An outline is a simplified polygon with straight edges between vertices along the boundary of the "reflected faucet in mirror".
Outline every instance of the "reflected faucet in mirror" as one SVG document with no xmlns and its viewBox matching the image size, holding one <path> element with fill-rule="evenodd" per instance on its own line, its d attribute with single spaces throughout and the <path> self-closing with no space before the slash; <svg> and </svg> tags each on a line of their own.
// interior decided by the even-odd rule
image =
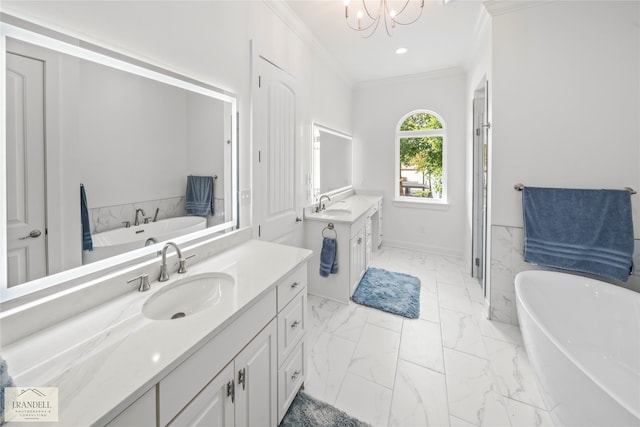
<svg viewBox="0 0 640 427">
<path fill-rule="evenodd" d="M 203 220 L 211 235 L 233 229 L 238 225 L 237 172 L 236 97 L 228 92 L 109 50 L 39 26 L 27 24 L 2 14 L 0 24 L 4 39 L 1 65 L 6 71 L 8 87 L 20 89 L 8 91 L 3 101 L 6 113 L 0 119 L 0 128 L 6 128 L 4 144 L 10 154 L 27 142 L 39 157 L 17 165 L 7 165 L 6 186 L 24 189 L 24 194 L 9 193 L 7 200 L 7 221 L 0 225 L 0 236 L 6 236 L 6 245 L 0 245 L 0 254 L 7 268 L 0 271 L 0 309 L 7 306 L 6 302 L 63 282 L 63 276 L 52 277 L 69 269 L 76 269 L 76 276 L 124 262 L 108 258 L 143 247 L 147 236 L 135 235 L 142 239 L 139 245 L 120 244 L 115 235 L 99 236 L 112 231 L 121 232 L 128 240 L 132 230 L 142 234 L 139 224 L 179 219 L 185 216 L 185 180 L 188 175 L 217 175 L 219 179 L 214 197 L 215 215 Z M 90 190 L 87 204 L 93 251 L 83 250 L 81 230 L 77 227 L 82 212 L 76 189 L 80 178 Z M 74 102 L 42 104 L 29 110 L 22 123 L 11 119 L 28 93 L 31 99 L 68 99 Z M 143 230 L 161 242 L 198 231 L 190 227 L 171 228 L 171 236 L 160 235 L 163 224 L 152 231 L 146 225 Z M 13 225 L 21 218 L 19 209 L 26 195 L 36 198 L 27 205 L 35 211 L 24 214 L 39 221 L 18 229 Z M 18 240 L 31 230 L 47 228 L 45 239 Z M 80 161 L 70 161 L 49 153 L 75 153 Z M 104 238 L 109 248 L 98 255 L 96 242 Z M 60 116 L 77 122 L 78 126 L 60 126 Z M 40 126 L 40 131 L 16 132 L 24 126 Z M 22 141 L 22 135 L 41 135 L 37 141 Z M 142 258 L 154 252 L 138 251 L 134 258 Z M 19 261 L 19 250 L 30 262 Z M 24 250 L 24 243 L 30 241 L 33 249 Z M 123 149 L 133 156 L 118 156 Z M 35 286 L 18 286 L 38 280 Z M 138 156 L 145 156 L 146 162 L 139 164 Z M 101 265 L 88 266 L 93 262 L 105 260 Z M 144 211 L 156 211 L 149 218 Z M 31 77 L 22 79 L 26 72 Z"/>
<path fill-rule="evenodd" d="M 146 215 L 143 209 L 139 208 L 140 209 L 136 209 L 135 213 L 134 226 L 136 226 L 140 225 L 139 216 L 139 214 L 142 214 L 143 218 Z M 147 220 L 146 222 L 148 222 Z"/>
</svg>

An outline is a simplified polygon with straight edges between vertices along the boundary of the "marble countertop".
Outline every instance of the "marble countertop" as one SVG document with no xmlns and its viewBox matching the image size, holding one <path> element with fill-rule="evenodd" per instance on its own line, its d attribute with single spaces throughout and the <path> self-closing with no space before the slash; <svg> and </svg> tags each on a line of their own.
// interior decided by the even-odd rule
<svg viewBox="0 0 640 427">
<path fill-rule="evenodd" d="M 129 293 L 23 339 L 3 348 L 2 353 L 16 386 L 45 387 L 59 387 L 59 421 L 64 425 L 89 425 L 106 423 L 124 409 L 248 309 L 272 288 L 286 274 L 309 259 L 312 251 L 255 240 L 251 240 L 191 266 L 186 274 L 173 273 L 167 282 L 152 282 L 150 291 Z M 203 272 L 223 272 L 235 277 L 236 296 L 232 304 L 222 304 L 177 320 L 150 320 L 143 315 L 141 309 L 146 300 L 160 290 L 180 279 Z"/>
<path fill-rule="evenodd" d="M 348 198 L 331 203 L 326 209 L 318 213 L 314 212 L 304 214 L 305 218 L 309 220 L 339 222 L 352 223 L 356 221 L 383 198 L 381 196 L 356 194 Z M 333 214 L 332 210 L 340 210 Z M 344 211 L 350 211 L 346 214 Z"/>
</svg>

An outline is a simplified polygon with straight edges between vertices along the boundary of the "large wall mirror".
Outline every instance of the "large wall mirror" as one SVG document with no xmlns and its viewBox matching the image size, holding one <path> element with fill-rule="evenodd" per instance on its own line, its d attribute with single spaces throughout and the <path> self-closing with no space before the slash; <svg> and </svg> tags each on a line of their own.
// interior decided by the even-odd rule
<svg viewBox="0 0 640 427">
<path fill-rule="evenodd" d="M 89 44 L 28 24 L 14 25 L 4 22 L 1 27 L 3 56 L 2 73 L 2 128 L 0 157 L 6 184 L 1 185 L 0 226 L 2 238 L 0 248 L 2 285 L 0 299 L 5 301 L 55 285 L 71 278 L 113 267 L 128 260 L 154 256 L 165 240 L 201 238 L 234 229 L 237 225 L 237 144 L 236 101 L 232 94 Z"/>
<path fill-rule="evenodd" d="M 352 188 L 352 138 L 348 135 L 319 124 L 314 122 L 313 127 L 313 157 L 312 161 L 313 177 L 313 200 L 316 201 L 320 195 L 327 194 L 329 195 L 348 190 Z"/>
</svg>

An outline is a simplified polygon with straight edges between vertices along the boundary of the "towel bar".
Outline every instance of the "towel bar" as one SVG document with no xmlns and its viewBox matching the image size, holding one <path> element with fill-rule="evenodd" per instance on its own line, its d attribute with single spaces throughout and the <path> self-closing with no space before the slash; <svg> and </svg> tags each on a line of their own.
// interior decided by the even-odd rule
<svg viewBox="0 0 640 427">
<path fill-rule="evenodd" d="M 337 239 L 337 233 L 334 227 L 334 224 L 332 223 L 328 223 L 328 224 L 322 231 L 322 236 L 326 238 L 325 233 L 326 230 L 333 231 L 334 235 L 333 239 Z"/>
<path fill-rule="evenodd" d="M 518 183 L 513 185 L 514 189 L 518 191 L 522 191 L 524 189 L 524 185 L 522 183 Z M 637 194 L 637 191 L 630 187 L 624 187 L 625 190 L 629 191 L 631 195 Z"/>
</svg>

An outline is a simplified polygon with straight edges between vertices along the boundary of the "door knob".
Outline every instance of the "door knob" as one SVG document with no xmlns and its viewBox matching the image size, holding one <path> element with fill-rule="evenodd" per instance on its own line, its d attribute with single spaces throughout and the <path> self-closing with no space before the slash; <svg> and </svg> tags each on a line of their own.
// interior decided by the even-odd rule
<svg viewBox="0 0 640 427">
<path fill-rule="evenodd" d="M 298 223 L 303 221 L 300 217 L 296 217 L 295 222 Z"/>
<path fill-rule="evenodd" d="M 29 235 L 19 238 L 19 240 L 23 240 L 31 238 L 36 238 L 40 236 L 41 235 L 41 231 L 39 230 L 34 230 L 30 232 Z"/>
</svg>

